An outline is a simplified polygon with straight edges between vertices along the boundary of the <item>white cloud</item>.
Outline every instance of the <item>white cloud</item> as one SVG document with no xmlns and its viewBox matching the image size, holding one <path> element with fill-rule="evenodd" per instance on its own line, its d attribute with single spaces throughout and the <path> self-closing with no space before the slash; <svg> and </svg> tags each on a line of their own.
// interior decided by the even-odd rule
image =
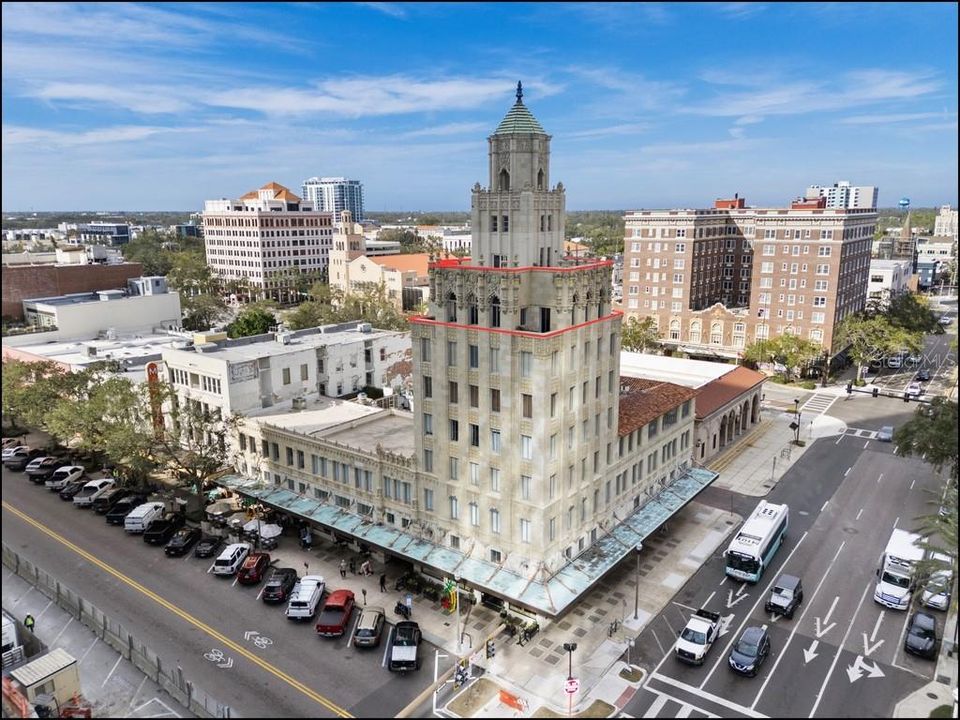
<svg viewBox="0 0 960 720">
<path fill-rule="evenodd" d="M 650 128 L 649 124 L 639 123 L 626 123 L 612 126 L 588 129 L 579 131 L 561 133 L 557 133 L 557 138 L 570 139 L 593 138 L 600 137 L 630 135 L 647 132 Z"/>
<path fill-rule="evenodd" d="M 489 130 L 488 124 L 477 122 L 461 122 L 459 123 L 450 123 L 442 125 L 429 127 L 402 133 L 402 137 L 409 138 L 425 137 L 446 136 L 464 134 L 473 134 L 482 133 Z"/>
<path fill-rule="evenodd" d="M 881 124 L 898 123 L 949 117 L 947 113 L 929 112 L 925 113 L 878 114 L 853 116 L 838 120 L 842 124 L 866 125 Z"/>
<path fill-rule="evenodd" d="M 722 3 L 708 3 L 708 7 L 712 8 L 721 14 L 733 19 L 743 19 L 748 18 L 766 11 L 768 8 L 767 4 L 756 2 L 726 2 Z"/>
<path fill-rule="evenodd" d="M 145 114 L 164 113 L 179 113 L 187 110 L 190 106 L 185 97 L 174 97 L 172 88 L 141 86 L 134 91 L 103 84 L 52 83 L 44 86 L 33 93 L 34 97 L 50 101 L 56 100 L 85 102 L 96 105 L 108 104 Z"/>
<path fill-rule="evenodd" d="M 392 17 L 399 18 L 405 18 L 407 14 L 406 10 L 399 3 L 383 2 L 357 2 L 356 5 L 367 7 Z"/>
<path fill-rule="evenodd" d="M 117 126 L 77 132 L 69 132 L 48 130 L 11 125 L 4 125 L 2 129 L 2 141 L 4 147 L 19 146 L 35 146 L 44 148 L 59 147 L 64 148 L 141 140 L 160 133 L 189 131 L 185 129 L 141 126 Z"/>
</svg>

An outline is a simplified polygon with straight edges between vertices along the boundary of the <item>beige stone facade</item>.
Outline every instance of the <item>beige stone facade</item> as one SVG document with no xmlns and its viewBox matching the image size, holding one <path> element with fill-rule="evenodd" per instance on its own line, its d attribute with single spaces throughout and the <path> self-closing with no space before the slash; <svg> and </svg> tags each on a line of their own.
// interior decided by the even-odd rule
<svg viewBox="0 0 960 720">
<path fill-rule="evenodd" d="M 864 307 L 876 210 L 864 209 L 761 209 L 745 207 L 741 199 L 717 202 L 718 208 L 701 210 L 639 211 L 626 213 L 626 223 L 623 307 L 628 315 L 654 317 L 664 343 L 690 355 L 736 357 L 749 342 L 790 332 L 815 341 L 835 354 L 843 349 L 832 345 L 836 326 L 847 315 Z"/>
</svg>

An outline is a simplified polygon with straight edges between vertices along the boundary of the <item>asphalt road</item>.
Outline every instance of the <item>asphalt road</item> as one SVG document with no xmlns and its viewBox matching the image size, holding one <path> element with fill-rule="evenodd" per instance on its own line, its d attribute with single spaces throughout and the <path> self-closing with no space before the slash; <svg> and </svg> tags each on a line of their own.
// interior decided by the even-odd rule
<svg viewBox="0 0 960 720">
<path fill-rule="evenodd" d="M 893 527 L 914 528 L 916 516 L 928 513 L 937 483 L 929 466 L 917 460 L 897 458 L 891 445 L 846 435 L 817 441 L 779 483 L 767 500 L 790 505 L 791 522 L 787 540 L 770 568 L 755 586 L 727 579 L 719 552 L 690 580 L 638 638 L 635 656 L 651 675 L 623 712 L 634 717 L 708 716 L 833 717 L 891 717 L 895 702 L 931 679 L 935 664 L 904 654 L 901 643 L 908 615 L 875 605 L 872 596 L 878 560 Z M 727 630 L 701 667 L 689 667 L 675 660 L 671 646 L 690 613 L 702 606 L 722 614 Z M 726 666 L 730 647 L 748 625 L 765 626 L 771 634 L 772 651 L 756 679 L 738 677 Z M 792 620 L 772 616 L 762 608 L 770 588 L 781 569 L 803 578 L 805 601 Z M 758 500 L 712 490 L 703 500 L 746 516 Z M 892 416 L 904 420 L 904 403 Z"/>
<path fill-rule="evenodd" d="M 2 472 L 3 500 L 2 540 L 68 585 L 136 635 L 169 665 L 178 664 L 193 682 L 230 709 L 234 717 L 329 717 L 333 716 L 392 717 L 430 684 L 435 647 L 425 642 L 421 648 L 423 670 L 402 675 L 386 671 L 385 654 L 392 625 L 385 629 L 380 648 L 358 651 L 347 638 L 329 639 L 317 637 L 312 624 L 296 624 L 285 619 L 282 606 L 267 606 L 257 599 L 262 586 L 245 587 L 207 573 L 213 560 L 166 557 L 161 548 L 146 545 L 139 536 L 127 536 L 121 528 L 107 525 L 102 516 L 60 500 L 57 495 L 4 468 Z M 356 610 L 349 627 L 357 621 Z"/>
<path fill-rule="evenodd" d="M 956 335 L 956 324 L 941 335 L 926 335 L 920 363 L 915 365 L 910 364 L 898 369 L 883 367 L 876 373 L 872 373 L 867 376 L 867 381 L 892 392 L 902 393 L 908 384 L 912 382 L 920 369 L 926 369 L 931 375 L 931 383 L 924 383 L 925 389 L 928 393 L 941 392 L 950 386 L 949 380 L 952 370 L 957 364 L 957 357 L 950 347 L 950 343 Z M 947 313 L 956 319 L 955 304 L 953 310 Z"/>
</svg>

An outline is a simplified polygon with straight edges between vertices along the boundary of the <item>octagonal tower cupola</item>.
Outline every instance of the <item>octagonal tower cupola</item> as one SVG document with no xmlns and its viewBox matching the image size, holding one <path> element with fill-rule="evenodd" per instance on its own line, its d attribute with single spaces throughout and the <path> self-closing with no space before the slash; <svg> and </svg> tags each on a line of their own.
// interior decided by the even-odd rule
<svg viewBox="0 0 960 720">
<path fill-rule="evenodd" d="M 523 102 L 522 84 L 518 82 L 515 102 L 488 140 L 489 154 L 489 184 L 487 188 L 475 186 L 472 200 L 472 262 L 477 265 L 506 266 L 550 266 L 558 263 L 562 257 L 565 202 L 562 185 L 550 190 L 550 137 Z"/>
</svg>

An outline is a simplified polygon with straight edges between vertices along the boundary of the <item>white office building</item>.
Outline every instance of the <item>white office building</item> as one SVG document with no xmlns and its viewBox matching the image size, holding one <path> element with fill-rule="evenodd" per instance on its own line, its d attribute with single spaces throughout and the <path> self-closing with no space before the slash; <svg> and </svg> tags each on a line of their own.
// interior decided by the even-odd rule
<svg viewBox="0 0 960 720">
<path fill-rule="evenodd" d="M 895 296 L 910 291 L 909 285 L 913 274 L 912 269 L 912 261 L 908 259 L 895 259 L 891 260 L 877 259 L 871 259 L 870 266 L 867 298 L 868 302 L 879 302 L 885 305 Z"/>
<path fill-rule="evenodd" d="M 312 177 L 302 183 L 302 196 L 305 203 L 312 204 L 315 210 L 334 213 L 334 221 L 339 221 L 341 211 L 350 211 L 354 220 L 359 222 L 364 216 L 363 185 L 359 180 L 352 180 L 342 177 Z"/>
<path fill-rule="evenodd" d="M 951 237 L 956 242 L 958 235 L 958 210 L 954 209 L 948 204 L 941 207 L 935 221 L 934 235 L 937 237 Z"/>
<path fill-rule="evenodd" d="M 805 195 L 806 199 L 826 198 L 826 208 L 869 209 L 876 209 L 878 200 L 878 188 L 874 186 L 853 186 L 847 181 L 840 181 L 829 186 L 810 185 L 807 189 Z"/>
</svg>

